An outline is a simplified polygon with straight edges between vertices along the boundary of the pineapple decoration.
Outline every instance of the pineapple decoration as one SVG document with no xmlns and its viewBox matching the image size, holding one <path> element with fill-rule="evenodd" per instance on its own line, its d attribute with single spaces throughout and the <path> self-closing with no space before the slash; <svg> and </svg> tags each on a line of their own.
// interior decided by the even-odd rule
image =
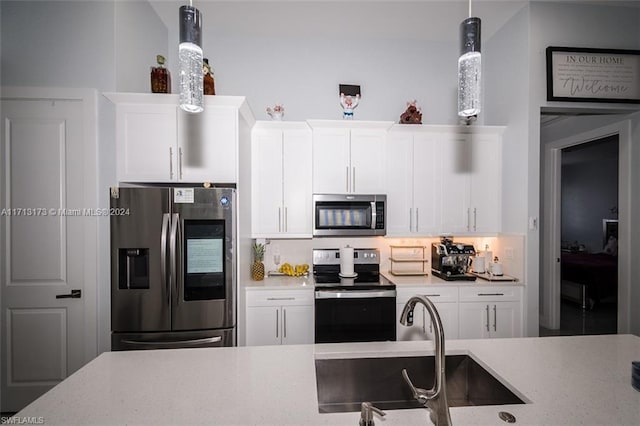
<svg viewBox="0 0 640 426">
<path fill-rule="evenodd" d="M 256 281 L 264 280 L 265 274 L 265 267 L 263 262 L 265 251 L 265 245 L 260 243 L 255 243 L 253 246 L 254 257 L 254 261 L 252 265 L 251 271 L 252 279 Z"/>
</svg>

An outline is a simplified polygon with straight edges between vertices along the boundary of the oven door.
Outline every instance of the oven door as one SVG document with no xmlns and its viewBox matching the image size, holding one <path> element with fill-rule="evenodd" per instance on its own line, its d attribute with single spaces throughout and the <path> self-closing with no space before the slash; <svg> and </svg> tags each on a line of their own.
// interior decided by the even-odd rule
<svg viewBox="0 0 640 426">
<path fill-rule="evenodd" d="M 324 290 L 320 289 L 315 291 L 315 343 L 361 342 L 380 341 L 396 341 L 396 290 Z"/>
</svg>

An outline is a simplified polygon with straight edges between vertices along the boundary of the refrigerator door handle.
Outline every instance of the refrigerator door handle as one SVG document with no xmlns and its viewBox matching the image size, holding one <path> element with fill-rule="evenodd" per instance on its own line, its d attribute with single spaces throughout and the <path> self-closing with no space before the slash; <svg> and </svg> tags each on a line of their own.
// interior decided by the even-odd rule
<svg viewBox="0 0 640 426">
<path fill-rule="evenodd" d="M 126 340 L 122 340 L 122 344 L 123 343 L 134 345 L 145 346 L 170 346 L 178 344 L 183 345 L 195 345 L 215 343 L 222 341 L 222 336 L 216 336 L 214 337 L 187 340 L 165 341 L 148 341 Z"/>
<path fill-rule="evenodd" d="M 177 275 L 177 259 L 178 235 L 179 219 L 180 217 L 178 213 L 173 213 L 172 216 L 170 236 L 169 246 L 170 254 L 169 252 L 170 264 L 170 275 L 172 283 L 175 283 L 174 286 L 176 293 L 174 299 L 179 302 L 180 296 L 178 286 L 179 277 Z"/>
<path fill-rule="evenodd" d="M 161 232 L 161 251 L 160 260 L 162 273 L 161 274 L 161 285 L 163 289 L 166 289 L 168 297 L 167 300 L 169 308 L 171 304 L 171 295 L 170 286 L 167 282 L 167 238 L 170 219 L 169 213 L 164 213 L 163 216 Z"/>
</svg>

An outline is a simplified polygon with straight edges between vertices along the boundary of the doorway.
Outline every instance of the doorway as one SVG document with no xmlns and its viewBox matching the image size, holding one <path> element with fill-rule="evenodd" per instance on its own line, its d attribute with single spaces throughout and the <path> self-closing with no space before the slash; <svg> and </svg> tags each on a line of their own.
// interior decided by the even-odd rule
<svg viewBox="0 0 640 426">
<path fill-rule="evenodd" d="M 592 128 L 586 131 L 562 132 L 541 132 L 541 206 L 543 210 L 541 256 L 540 311 L 540 336 L 555 335 L 623 333 L 629 329 L 629 299 L 630 285 L 629 226 L 630 132 L 629 122 L 620 116 L 610 116 L 606 125 L 593 129 L 593 119 L 566 118 L 567 122 L 576 120 L 566 128 Z M 606 247 L 610 235 L 616 236 L 618 256 L 605 255 L 616 244 Z M 587 272 L 579 267 L 581 262 L 591 269 Z M 609 169 L 610 178 L 604 179 L 605 169 Z M 564 135 L 549 139 L 548 135 Z"/>
<path fill-rule="evenodd" d="M 614 334 L 617 330 L 617 275 L 618 172 L 618 134 L 608 136 L 561 149 L 561 173 L 560 177 L 561 197 L 561 209 L 560 308 L 560 329 L 552 330 L 541 327 L 540 336 L 559 335 Z"/>
</svg>

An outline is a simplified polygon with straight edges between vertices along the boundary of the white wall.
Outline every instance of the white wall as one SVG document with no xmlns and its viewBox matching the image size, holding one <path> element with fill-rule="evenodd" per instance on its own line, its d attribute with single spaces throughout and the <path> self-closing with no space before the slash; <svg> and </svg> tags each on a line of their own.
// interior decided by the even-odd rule
<svg viewBox="0 0 640 426">
<path fill-rule="evenodd" d="M 156 65 L 156 55 L 168 56 L 168 30 L 149 3 L 145 1 L 115 1 L 115 28 L 114 32 L 115 48 L 114 52 L 115 60 L 115 90 L 119 92 L 150 92 L 150 68 Z"/>
</svg>

